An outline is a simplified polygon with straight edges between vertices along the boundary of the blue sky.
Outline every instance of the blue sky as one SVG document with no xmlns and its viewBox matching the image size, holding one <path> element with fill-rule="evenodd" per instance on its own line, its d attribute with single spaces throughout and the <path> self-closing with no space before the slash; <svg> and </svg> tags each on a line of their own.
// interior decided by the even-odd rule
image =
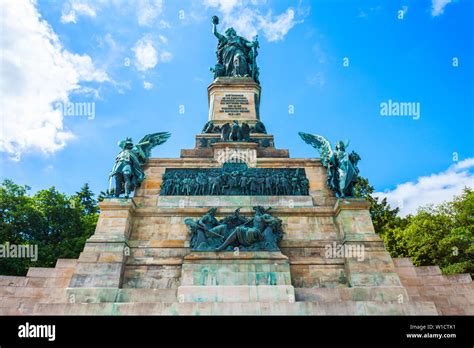
<svg viewBox="0 0 474 348">
<path fill-rule="evenodd" d="M 154 157 L 179 157 L 180 149 L 193 147 L 195 134 L 199 133 L 207 118 L 207 86 L 213 81 L 208 69 L 215 63 L 216 40 L 211 33 L 210 17 L 215 14 L 221 18 L 220 31 L 231 25 L 250 40 L 258 32 L 261 44 L 258 60 L 261 72 L 262 93 L 261 116 L 277 147 L 290 149 L 290 157 L 319 157 L 315 150 L 302 142 L 296 132 L 301 131 L 323 135 L 333 143 L 340 139 L 351 139 L 350 149 L 361 154 L 360 171 L 394 205 L 399 205 L 405 214 L 426 203 L 436 203 L 460 192 L 465 185 L 474 187 L 474 105 L 474 40 L 473 36 L 474 2 L 466 0 L 372 1 L 340 0 L 304 1 L 236 0 L 168 1 L 146 0 L 129 2 L 117 0 L 13 1 L 2 2 L 2 63 L 1 75 L 2 115 L 0 149 L 0 177 L 31 186 L 34 191 L 55 185 L 61 191 L 72 193 L 87 181 L 96 193 L 107 188 L 107 176 L 118 150 L 117 141 L 129 135 L 137 140 L 146 133 L 169 130 L 173 135 L 167 143 L 154 150 Z M 420 109 L 420 117 L 381 115 L 380 104 L 389 101 L 417 103 Z M 60 115 L 56 102 L 95 103 L 95 117 Z"/>
</svg>

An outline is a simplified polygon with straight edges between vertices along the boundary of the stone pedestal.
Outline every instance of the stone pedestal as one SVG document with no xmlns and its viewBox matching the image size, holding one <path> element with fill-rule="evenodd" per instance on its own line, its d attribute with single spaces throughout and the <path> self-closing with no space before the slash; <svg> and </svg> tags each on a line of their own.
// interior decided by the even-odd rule
<svg viewBox="0 0 474 348">
<path fill-rule="evenodd" d="M 193 252 L 185 257 L 182 265 L 181 284 L 177 293 L 179 302 L 279 302 L 283 301 L 290 302 L 295 302 L 294 288 L 291 284 L 290 268 L 288 258 L 279 252 L 237 252 Z"/>
<path fill-rule="evenodd" d="M 409 300 L 406 289 L 402 286 L 391 257 L 384 247 L 383 242 L 379 236 L 375 234 L 369 211 L 370 203 L 363 199 L 355 199 L 338 199 L 335 206 L 335 219 L 339 229 L 341 242 L 346 252 L 344 256 L 346 272 L 349 286 L 354 287 L 390 287 L 392 291 L 398 291 L 398 300 L 402 303 Z M 357 256 L 353 253 L 357 250 Z"/>
<path fill-rule="evenodd" d="M 130 253 L 128 242 L 131 230 L 131 222 L 136 206 L 133 199 L 107 199 L 98 204 L 101 212 L 94 235 L 88 239 L 83 251 L 80 255 L 67 290 L 68 297 L 70 302 L 113 302 L 117 292 L 121 286 L 127 257 Z"/>
<path fill-rule="evenodd" d="M 248 77 L 243 77 L 239 78 L 233 77 L 219 77 L 208 87 L 209 109 L 209 113 L 208 120 L 214 122 L 214 124 L 219 125 L 236 120 L 240 123 L 246 122 L 253 126 L 260 118 L 259 112 L 260 96 L 261 90 L 260 86 Z"/>
</svg>

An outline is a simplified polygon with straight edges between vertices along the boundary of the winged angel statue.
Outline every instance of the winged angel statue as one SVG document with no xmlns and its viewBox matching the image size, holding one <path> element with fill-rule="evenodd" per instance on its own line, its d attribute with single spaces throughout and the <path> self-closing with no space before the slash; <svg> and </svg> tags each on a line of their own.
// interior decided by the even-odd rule
<svg viewBox="0 0 474 348">
<path fill-rule="evenodd" d="M 109 175 L 110 183 L 113 177 L 115 180 L 115 197 L 119 197 L 123 192 L 126 198 L 128 198 L 131 192 L 140 186 L 145 177 L 142 167 L 148 160 L 151 155 L 151 150 L 155 147 L 164 143 L 169 138 L 171 134 L 167 132 L 160 132 L 158 133 L 148 134 L 142 138 L 138 144 L 134 145 L 132 139 L 128 137 L 118 143 L 119 147 L 123 149 L 117 156 L 113 168 Z"/>
<path fill-rule="evenodd" d="M 329 141 L 322 136 L 299 132 L 300 137 L 306 142 L 318 150 L 320 154 L 323 165 L 327 168 L 327 184 L 330 189 L 334 191 L 337 197 L 350 197 L 354 196 L 354 188 L 359 172 L 357 164 L 360 159 L 359 155 L 353 151 L 350 154 L 345 151 L 349 144 L 348 141 L 337 141 L 333 151 Z"/>
</svg>

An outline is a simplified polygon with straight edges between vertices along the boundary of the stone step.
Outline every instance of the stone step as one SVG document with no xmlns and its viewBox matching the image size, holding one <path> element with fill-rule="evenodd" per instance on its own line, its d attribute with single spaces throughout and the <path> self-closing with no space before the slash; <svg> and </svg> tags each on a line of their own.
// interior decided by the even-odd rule
<svg viewBox="0 0 474 348">
<path fill-rule="evenodd" d="M 59 298 L 47 297 L 43 298 L 29 297 L 10 297 L 2 299 L 0 302 L 0 307 L 5 308 L 17 308 L 21 306 L 28 306 L 33 307 L 37 304 L 42 303 L 65 303 L 64 298 Z"/>
<path fill-rule="evenodd" d="M 445 275 L 446 280 L 450 282 L 451 283 L 458 283 L 467 284 L 472 283 L 472 279 L 470 274 L 466 273 L 462 274 Z"/>
<path fill-rule="evenodd" d="M 157 303 L 105 303 L 83 304 L 36 304 L 33 314 L 38 315 L 438 315 L 437 309 L 432 302 L 407 303 L 401 304 L 394 302 L 365 302 L 347 301 L 345 302 L 328 302 L 324 303 L 312 302 L 282 302 L 264 303 L 258 302 L 236 303 L 169 303 L 165 302 Z"/>
<path fill-rule="evenodd" d="M 397 268 L 408 267 L 414 267 L 413 262 L 412 264 L 411 258 L 393 258 L 393 261 L 395 265 Z"/>
<path fill-rule="evenodd" d="M 0 286 L 25 286 L 27 282 L 27 278 L 26 277 L 14 276 L 0 276 Z"/>
<path fill-rule="evenodd" d="M 431 285 L 443 285 L 447 283 L 445 277 L 442 275 L 426 275 L 418 278 L 419 282 L 417 283 L 422 286 Z"/>
<path fill-rule="evenodd" d="M 202 273 L 198 274 L 195 272 L 183 270 L 181 280 L 181 285 L 219 285 L 223 286 L 240 285 L 291 285 L 291 280 L 290 273 L 286 271 L 279 272 L 275 271 L 263 271 L 259 272 L 253 271 L 225 271 Z"/>
<path fill-rule="evenodd" d="M 440 268 L 437 266 L 417 266 L 419 267 L 415 267 L 416 272 L 419 277 L 432 276 L 442 275 Z"/>
<path fill-rule="evenodd" d="M 55 268 L 61 268 L 70 269 L 74 269 L 78 261 L 77 259 L 58 259 L 56 263 L 56 264 Z"/>
<path fill-rule="evenodd" d="M 59 299 L 64 298 L 65 292 L 65 288 L 45 287 L 18 287 L 0 286 L 0 297 L 17 298 L 57 298 Z"/>
<path fill-rule="evenodd" d="M 66 278 L 71 277 L 74 271 L 73 269 L 65 268 L 52 268 L 36 267 L 32 267 L 28 269 L 27 277 L 36 277 L 59 278 Z"/>
<path fill-rule="evenodd" d="M 40 288 L 40 287 L 53 288 L 65 288 L 69 285 L 70 281 L 70 277 L 65 278 L 59 277 L 54 277 L 50 278 L 44 277 L 28 277 L 27 280 L 27 287 Z"/>
<path fill-rule="evenodd" d="M 282 301 L 295 302 L 295 295 L 293 286 L 289 285 L 239 285 L 217 286 L 196 286 L 188 285 L 179 287 L 177 292 L 178 302 L 223 302 L 227 303 L 232 302 L 277 302 Z"/>
<path fill-rule="evenodd" d="M 118 293 L 117 302 L 130 302 L 135 303 L 140 302 L 144 303 L 163 302 L 177 302 L 177 288 L 173 289 L 120 289 Z"/>
<path fill-rule="evenodd" d="M 400 301 L 407 302 L 410 300 L 405 287 L 393 287 L 360 287 L 348 288 L 344 287 L 338 288 L 295 288 L 296 301 L 323 302 L 363 301 Z"/>
<path fill-rule="evenodd" d="M 164 302 L 177 302 L 177 289 L 134 289 L 130 288 L 126 289 L 108 288 L 69 288 L 66 290 L 67 294 L 68 302 L 75 303 L 102 303 L 125 302 L 141 302 L 145 303 Z"/>
</svg>

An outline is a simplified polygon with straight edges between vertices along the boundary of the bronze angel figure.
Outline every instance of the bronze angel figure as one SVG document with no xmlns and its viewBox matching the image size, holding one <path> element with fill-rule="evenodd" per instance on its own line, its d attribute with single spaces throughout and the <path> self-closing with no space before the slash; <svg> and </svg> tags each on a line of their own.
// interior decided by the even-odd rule
<svg viewBox="0 0 474 348">
<path fill-rule="evenodd" d="M 142 138 L 138 144 L 134 145 L 131 138 L 127 138 L 118 143 L 119 147 L 122 149 L 116 158 L 115 163 L 109 175 L 110 183 L 113 177 L 115 180 L 115 188 L 114 193 L 115 197 L 119 197 L 121 194 L 125 194 L 125 197 L 128 198 L 131 192 L 140 186 L 145 177 L 142 167 L 148 160 L 151 155 L 151 150 L 155 147 L 164 143 L 170 137 L 170 133 L 166 132 L 161 132 L 157 133 L 149 134 Z"/>
<path fill-rule="evenodd" d="M 349 153 L 345 151 L 349 144 L 348 141 L 337 141 L 333 150 L 328 140 L 322 136 L 299 132 L 300 137 L 306 142 L 318 150 L 320 154 L 322 163 L 327 169 L 327 184 L 330 189 L 335 192 L 336 197 L 350 197 L 354 196 L 354 189 L 359 174 L 359 170 L 357 165 L 360 159 L 359 155 L 353 151 Z"/>
</svg>

